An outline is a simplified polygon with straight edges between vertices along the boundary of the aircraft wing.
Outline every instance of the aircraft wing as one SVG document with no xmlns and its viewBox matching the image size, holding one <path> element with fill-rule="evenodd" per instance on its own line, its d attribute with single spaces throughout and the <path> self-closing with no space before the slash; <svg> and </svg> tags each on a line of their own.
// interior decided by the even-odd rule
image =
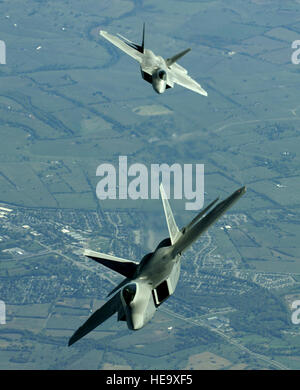
<svg viewBox="0 0 300 390">
<path fill-rule="evenodd" d="M 142 62 L 143 54 L 126 43 L 117 37 L 114 36 L 105 31 L 101 30 L 99 34 L 109 41 L 114 45 L 133 58 L 140 63 Z"/>
<path fill-rule="evenodd" d="M 189 224 L 182 230 L 183 232 L 182 236 L 179 238 L 173 246 L 173 256 L 183 252 L 201 235 L 214 223 L 246 192 L 246 187 L 242 187 L 237 190 L 231 195 L 227 198 L 219 203 L 208 213 L 202 218 L 200 217 L 205 213 L 216 203 L 218 199 L 215 200 L 207 207 Z"/>
<path fill-rule="evenodd" d="M 187 73 L 187 72 L 183 67 L 181 71 L 178 66 L 173 68 L 172 70 L 173 66 L 172 66 L 170 70 L 168 72 L 173 82 L 193 91 L 202 95 L 206 96 L 208 95 L 206 91 L 201 87 L 201 85 L 191 78 Z M 174 64 L 174 65 L 178 65 L 179 64 Z"/>
<path fill-rule="evenodd" d="M 118 293 L 115 295 L 99 309 L 91 315 L 87 321 L 80 327 L 76 331 L 72 336 L 68 342 L 68 346 L 70 346 L 90 332 L 101 324 L 118 311 L 121 305 L 122 305 L 120 297 L 120 293 Z"/>
</svg>

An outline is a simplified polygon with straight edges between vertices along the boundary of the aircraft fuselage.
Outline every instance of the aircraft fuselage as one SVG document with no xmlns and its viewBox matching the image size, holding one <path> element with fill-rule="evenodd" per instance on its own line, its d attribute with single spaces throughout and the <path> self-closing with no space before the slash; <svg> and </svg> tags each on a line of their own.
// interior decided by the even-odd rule
<svg viewBox="0 0 300 390">
<path fill-rule="evenodd" d="M 144 257 L 140 264 L 137 277 L 129 283 L 123 287 L 121 295 L 122 304 L 127 323 L 129 329 L 134 330 L 138 330 L 147 324 L 155 314 L 157 307 L 171 295 L 175 290 L 180 274 L 180 256 L 172 257 L 172 246 L 158 248 L 154 253 Z"/>
<path fill-rule="evenodd" d="M 168 76 L 168 68 L 164 59 L 160 56 L 155 55 L 151 50 L 145 49 L 144 53 L 143 60 L 140 67 L 141 69 L 142 77 L 147 81 L 151 83 L 155 91 L 160 94 L 164 92 L 167 88 Z"/>
</svg>

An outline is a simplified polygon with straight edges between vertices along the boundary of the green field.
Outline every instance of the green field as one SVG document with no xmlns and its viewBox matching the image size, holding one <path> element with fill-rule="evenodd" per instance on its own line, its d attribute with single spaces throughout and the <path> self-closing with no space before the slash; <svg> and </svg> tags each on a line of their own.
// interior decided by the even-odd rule
<svg viewBox="0 0 300 390">
<path fill-rule="evenodd" d="M 297 326 L 291 323 L 284 295 L 299 292 L 300 253 L 300 175 L 299 134 L 300 124 L 299 82 L 300 67 L 291 63 L 292 41 L 300 39 L 300 22 L 299 1 L 248 0 L 243 2 L 232 0 L 167 0 L 159 2 L 153 0 L 53 1 L 16 0 L 0 2 L 0 39 L 5 41 L 7 49 L 7 65 L 0 65 L 0 205 L 13 208 L 12 214 L 2 215 L 0 251 L 0 298 L 7 302 L 8 323 L 0 331 L 0 368 L 13 369 L 97 369 L 113 367 L 184 369 L 193 366 L 220 368 L 274 368 L 279 366 L 246 353 L 211 330 L 188 322 L 217 309 L 227 309 L 233 326 L 229 336 L 256 352 L 294 369 L 299 368 L 300 338 Z M 170 306 L 175 314 L 181 313 L 185 320 L 161 311 L 149 325 L 134 338 L 124 324 L 111 319 L 71 349 L 66 346 L 71 333 L 99 306 L 118 277 L 83 259 L 81 253 L 83 246 L 138 260 L 168 234 L 160 200 L 99 200 L 96 195 L 97 167 L 106 162 L 118 168 L 118 156 L 128 156 L 128 164 L 205 164 L 205 205 L 220 195 L 222 199 L 244 184 L 248 193 L 195 245 L 182 264 L 182 279 Z M 138 64 L 99 36 L 100 28 L 140 43 L 143 20 L 146 22 L 146 47 L 167 58 L 189 47 L 193 50 L 178 62 L 209 92 L 206 98 L 178 86 L 159 96 L 140 76 Z M 185 225 L 197 212 L 186 212 L 184 200 L 170 201 L 179 226 Z M 16 257 L 2 250 L 18 246 L 27 250 L 26 257 Z M 83 238 L 79 240 L 66 233 L 66 227 L 72 232 L 79 232 Z"/>
</svg>

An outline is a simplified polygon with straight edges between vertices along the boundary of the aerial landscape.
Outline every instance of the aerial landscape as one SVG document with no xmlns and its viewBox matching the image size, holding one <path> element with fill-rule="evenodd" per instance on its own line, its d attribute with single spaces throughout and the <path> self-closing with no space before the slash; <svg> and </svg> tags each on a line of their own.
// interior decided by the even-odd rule
<svg viewBox="0 0 300 390">
<path fill-rule="evenodd" d="M 5 42 L 6 54 L 0 53 L 0 326 L 0 370 L 54 369 L 65 370 L 175 369 L 202 370 L 273 370 L 300 369 L 300 315 L 294 315 L 300 304 L 300 167 L 299 145 L 300 115 L 299 92 L 300 63 L 294 61 L 295 41 L 300 40 L 300 0 L 258 0 L 184 0 L 119 0 L 83 1 L 1 0 L 0 5 L 0 41 Z M 142 164 L 146 167 L 156 164 L 204 164 L 204 206 L 219 196 L 224 199 L 242 186 L 248 187 L 245 195 L 212 226 L 182 255 L 180 276 L 176 291 L 158 310 L 146 327 L 134 333 L 113 316 L 69 348 L 68 340 L 93 312 L 103 305 L 109 292 L 122 281 L 120 275 L 83 255 L 85 248 L 138 262 L 169 235 L 160 199 L 99 199 L 96 189 L 100 179 L 96 172 L 100 164 L 111 164 L 118 168 L 119 156 L 127 156 L 128 164 Z M 167 58 L 191 48 L 178 62 L 209 95 L 204 97 L 179 85 L 159 95 L 141 78 L 139 64 L 101 36 L 100 30 L 141 42 L 142 23 L 146 24 L 145 47 Z M 179 229 L 187 225 L 200 211 L 185 209 L 185 199 L 170 199 Z"/>
</svg>

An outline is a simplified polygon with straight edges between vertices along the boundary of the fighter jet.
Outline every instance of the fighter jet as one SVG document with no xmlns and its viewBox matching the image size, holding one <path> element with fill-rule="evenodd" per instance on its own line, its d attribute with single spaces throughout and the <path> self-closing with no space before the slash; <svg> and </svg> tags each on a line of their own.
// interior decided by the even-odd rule
<svg viewBox="0 0 300 390">
<path fill-rule="evenodd" d="M 101 30 L 99 34 L 109 41 L 134 59 L 139 62 L 142 78 L 152 84 L 154 90 L 159 94 L 164 93 L 166 89 L 174 87 L 174 84 L 178 84 L 197 93 L 207 96 L 207 92 L 194 80 L 189 76 L 187 70 L 175 62 L 191 50 L 190 48 L 179 53 L 170 58 L 164 59 L 163 57 L 155 55 L 151 50 L 145 48 L 144 42 L 145 34 L 145 23 L 143 26 L 143 31 L 142 44 L 139 45 L 118 34 L 118 37 L 112 35 L 105 31 Z"/>
<path fill-rule="evenodd" d="M 160 305 L 173 294 L 179 279 L 182 255 L 192 243 L 196 240 L 240 198 L 246 191 L 245 187 L 240 188 L 227 198 L 219 203 L 210 211 L 209 211 L 220 198 L 214 200 L 193 219 L 190 223 L 180 230 L 177 226 L 164 189 L 161 183 L 160 191 L 169 233 L 169 237 L 160 242 L 155 251 L 145 255 L 139 263 L 137 262 L 93 251 L 88 249 L 84 252 L 86 256 L 124 276 L 124 280 L 107 295 L 116 294 L 91 316 L 73 335 L 70 339 L 68 345 L 71 345 L 97 327 L 114 314 L 118 312 L 118 321 L 126 321 L 129 330 L 138 330 L 145 326 L 152 318 Z"/>
</svg>

